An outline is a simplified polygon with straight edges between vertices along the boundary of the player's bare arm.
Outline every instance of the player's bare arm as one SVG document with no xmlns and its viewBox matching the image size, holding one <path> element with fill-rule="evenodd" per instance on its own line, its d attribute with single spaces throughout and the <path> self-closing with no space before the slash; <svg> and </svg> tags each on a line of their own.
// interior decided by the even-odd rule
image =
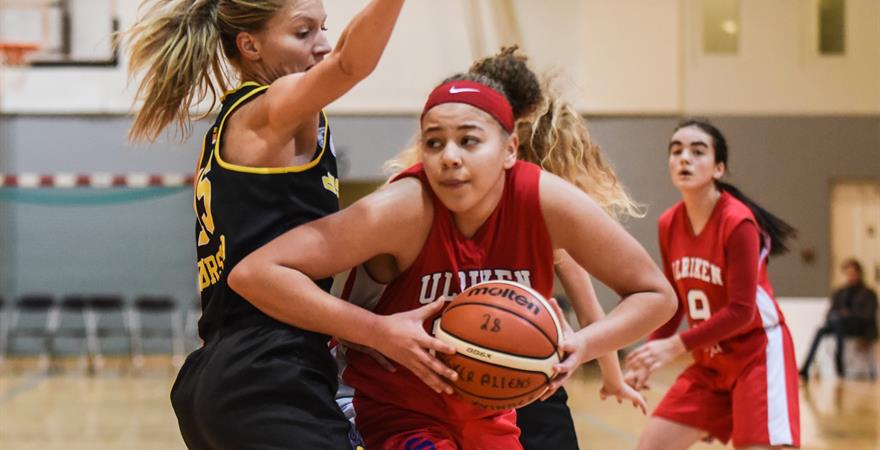
<svg viewBox="0 0 880 450">
<path fill-rule="evenodd" d="M 598 300 L 588 273 L 580 266 L 563 250 L 556 250 L 554 260 L 555 272 L 561 282 L 575 312 L 581 329 L 604 318 L 605 314 Z M 644 397 L 626 383 L 623 377 L 617 352 L 613 351 L 597 357 L 597 361 L 601 369 L 603 382 L 600 392 L 600 396 L 603 400 L 609 396 L 615 396 L 619 403 L 625 400 L 632 402 L 633 406 L 640 408 L 644 414 L 646 410 L 646 403 Z"/>
<path fill-rule="evenodd" d="M 452 391 L 440 376 L 452 379 L 457 375 L 426 350 L 454 353 L 453 348 L 427 334 L 421 326 L 426 317 L 437 314 L 444 305 L 440 302 L 415 310 L 390 316 L 379 316 L 324 292 L 311 280 L 327 277 L 357 265 L 375 255 L 392 254 L 398 260 L 406 260 L 408 254 L 404 250 L 423 240 L 430 226 L 431 214 L 424 214 L 429 200 L 423 195 L 418 181 L 395 184 L 368 196 L 341 212 L 298 227 L 280 236 L 241 261 L 229 276 L 229 285 L 269 316 L 286 323 L 374 348 L 410 369 L 436 391 Z"/>
<path fill-rule="evenodd" d="M 373 0 L 347 26 L 333 50 L 325 56 L 318 52 L 313 55 L 316 63 L 299 71 L 281 76 L 272 81 L 265 93 L 253 101 L 243 105 L 228 124 L 227 140 L 234 139 L 228 147 L 230 152 L 240 148 L 248 148 L 246 153 L 223 154 L 231 163 L 255 167 L 279 167 L 306 164 L 311 160 L 316 139 L 318 113 L 330 103 L 342 96 L 374 70 L 387 44 L 404 0 Z M 294 39 L 289 34 L 293 32 L 297 40 L 301 31 L 309 40 L 309 33 L 317 33 L 323 28 L 326 17 L 322 8 L 306 8 L 295 16 L 276 19 L 286 21 L 276 26 L 285 39 Z M 245 33 L 239 33 L 238 39 L 241 57 L 256 66 L 260 66 L 262 58 L 258 40 Z"/>
<path fill-rule="evenodd" d="M 619 225 L 600 209 L 598 205 L 583 192 L 554 175 L 544 172 L 541 176 L 540 188 L 542 211 L 555 247 L 566 250 L 578 264 L 621 296 L 622 302 L 604 319 L 588 326 L 576 334 L 580 347 L 584 348 L 580 361 L 571 361 L 572 367 L 562 367 L 569 370 L 577 365 L 624 346 L 642 337 L 665 322 L 674 312 L 676 303 L 674 293 L 662 273 L 653 262 L 645 250 Z"/>
<path fill-rule="evenodd" d="M 375 69 L 390 37 L 404 2 L 403 0 L 373 0 L 344 29 L 334 49 L 323 59 L 305 72 L 291 74 L 281 77 L 272 84 L 263 98 L 263 105 L 257 115 L 264 114 L 268 121 L 268 128 L 279 134 L 294 133 L 299 123 L 315 115 L 324 107 L 344 94 Z"/>
</svg>

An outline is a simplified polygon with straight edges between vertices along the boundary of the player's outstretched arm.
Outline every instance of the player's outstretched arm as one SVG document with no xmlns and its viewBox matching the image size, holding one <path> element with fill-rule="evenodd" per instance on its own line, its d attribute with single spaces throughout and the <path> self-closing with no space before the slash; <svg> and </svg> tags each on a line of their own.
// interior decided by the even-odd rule
<svg viewBox="0 0 880 450">
<path fill-rule="evenodd" d="M 580 266 L 563 250 L 557 250 L 554 255 L 555 272 L 559 278 L 575 312 L 581 329 L 604 318 L 605 314 L 597 297 L 588 273 Z M 616 350 L 597 357 L 603 380 L 603 384 L 599 391 L 600 399 L 604 400 L 610 396 L 616 397 L 619 403 L 625 400 L 632 402 L 633 406 L 640 408 L 644 414 L 646 410 L 646 403 L 644 397 L 626 383 L 622 373 Z M 561 375 L 566 378 L 571 372 Z M 563 379 L 557 381 L 565 383 Z"/>
<path fill-rule="evenodd" d="M 580 364 L 629 344 L 643 337 L 670 318 L 676 306 L 673 290 L 647 253 L 619 224 L 614 221 L 585 193 L 554 175 L 542 171 L 540 187 L 542 211 L 555 247 L 563 249 L 584 269 L 620 295 L 622 300 L 608 316 L 584 328 L 575 334 L 574 338 L 564 343 L 565 349 L 577 354 L 578 358 L 567 358 L 558 368 L 558 372 L 570 372 Z"/>
<path fill-rule="evenodd" d="M 359 264 L 376 255 L 389 254 L 399 260 L 413 244 L 420 248 L 427 235 L 432 217 L 430 203 L 417 180 L 401 180 L 364 198 L 345 210 L 290 230 L 249 255 L 236 265 L 228 277 L 229 286 L 266 314 L 280 321 L 297 327 L 338 337 L 344 340 L 372 347 L 411 370 L 436 391 L 453 392 L 443 378 L 456 379 L 456 374 L 432 355 L 431 350 L 452 354 L 453 348 L 428 334 L 423 327 L 424 320 L 440 312 L 444 302 L 436 302 L 415 310 L 388 316 L 381 316 L 328 294 L 311 280 L 328 277 Z"/>
<path fill-rule="evenodd" d="M 286 75 L 274 81 L 265 94 L 265 123 L 274 130 L 292 133 L 305 118 L 311 117 L 327 105 L 342 96 L 375 69 L 388 42 L 403 5 L 404 0 L 373 0 L 355 16 L 343 31 L 334 49 L 320 62 L 305 72 Z"/>
<path fill-rule="evenodd" d="M 638 348 L 627 357 L 626 367 L 635 374 L 648 374 L 662 367 L 685 352 L 714 345 L 718 342 L 734 336 L 750 323 L 758 312 L 756 297 L 759 269 L 760 236 L 756 224 L 749 222 L 742 222 L 735 229 L 725 246 L 732 251 L 725 252 L 726 264 L 729 268 L 725 281 L 727 288 L 728 303 L 709 318 L 683 332 L 663 338 L 653 339 Z M 639 388 L 639 377 L 634 376 L 635 384 Z"/>
</svg>

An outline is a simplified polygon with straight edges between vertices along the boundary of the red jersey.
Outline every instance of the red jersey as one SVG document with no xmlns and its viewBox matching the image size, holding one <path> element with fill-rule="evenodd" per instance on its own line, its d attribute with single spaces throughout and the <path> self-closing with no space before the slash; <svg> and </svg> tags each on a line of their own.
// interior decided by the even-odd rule
<svg viewBox="0 0 880 450">
<path fill-rule="evenodd" d="M 359 303 L 367 302 L 376 313 L 386 315 L 415 309 L 436 300 L 442 296 L 453 297 L 468 287 L 488 280 L 510 280 L 529 286 L 545 297 L 552 296 L 554 275 L 552 243 L 540 208 L 539 191 L 540 167 L 520 161 L 506 172 L 503 195 L 495 209 L 473 237 L 467 239 L 456 227 L 451 213 L 431 190 L 422 166 L 418 164 L 401 173 L 394 181 L 409 177 L 418 178 L 433 199 L 434 219 L 427 240 L 413 264 L 383 289 L 375 305 L 377 283 L 356 281 L 351 278 L 367 275 L 364 270 L 351 270 L 343 297 L 356 299 Z M 359 352 L 347 352 L 348 365 L 343 372 L 343 379 L 354 388 L 356 403 L 358 396 L 437 418 L 459 421 L 491 416 L 500 413 L 479 408 L 453 395 L 437 394 L 410 371 L 398 365 L 396 372 L 390 372 L 380 366 L 369 356 Z M 438 316 L 425 321 L 424 328 L 430 332 Z"/>
<path fill-rule="evenodd" d="M 718 354 L 735 358 L 739 353 L 750 354 L 753 346 L 764 344 L 763 332 L 751 339 L 745 338 L 752 332 L 784 323 L 783 316 L 774 297 L 767 271 L 769 251 L 769 239 L 763 236 L 751 211 L 745 204 L 726 192 L 722 192 L 703 230 L 695 236 L 683 202 L 679 202 L 664 213 L 659 220 L 659 233 L 664 272 L 674 287 L 680 302 L 678 311 L 671 321 L 653 334 L 652 338 L 668 337 L 674 333 L 683 314 L 687 314 L 690 329 L 682 333 L 681 338 L 687 348 L 692 351 L 697 362 L 721 368 L 730 364 L 729 358 L 715 358 Z M 743 277 L 743 267 L 752 267 Z"/>
<path fill-rule="evenodd" d="M 695 362 L 684 371 L 670 388 L 654 412 L 654 416 L 703 430 L 725 444 L 731 438 L 735 447 L 751 445 L 799 446 L 799 413 L 797 369 L 791 337 L 768 280 L 767 267 L 770 240 L 760 229 L 750 208 L 728 193 L 723 191 L 703 230 L 695 235 L 682 202 L 664 212 L 659 221 L 660 243 L 665 273 L 675 288 L 680 304 L 675 317 L 653 334 L 651 338 L 665 338 L 675 333 L 682 315 L 687 314 L 690 328 L 680 334 L 683 344 L 694 353 Z"/>
</svg>

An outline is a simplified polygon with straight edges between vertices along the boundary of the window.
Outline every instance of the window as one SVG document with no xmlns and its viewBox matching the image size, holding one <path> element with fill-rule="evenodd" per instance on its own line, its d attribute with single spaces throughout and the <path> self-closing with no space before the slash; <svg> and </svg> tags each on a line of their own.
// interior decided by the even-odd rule
<svg viewBox="0 0 880 450">
<path fill-rule="evenodd" d="M 705 53 L 714 54 L 736 54 L 738 50 L 740 28 L 739 9 L 739 0 L 702 0 L 703 48 Z"/>
<path fill-rule="evenodd" d="M 818 10 L 819 30 L 818 37 L 819 39 L 818 46 L 820 54 L 827 55 L 839 55 L 845 53 L 845 10 L 846 0 L 818 0 Z"/>
</svg>

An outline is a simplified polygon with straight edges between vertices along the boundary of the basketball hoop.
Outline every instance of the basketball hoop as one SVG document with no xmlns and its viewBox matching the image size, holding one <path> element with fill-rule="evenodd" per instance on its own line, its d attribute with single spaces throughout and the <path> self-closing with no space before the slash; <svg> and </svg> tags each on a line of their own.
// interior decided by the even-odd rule
<svg viewBox="0 0 880 450">
<path fill-rule="evenodd" d="M 40 49 L 40 45 L 35 43 L 17 42 L 0 42 L 0 54 L 2 54 L 3 64 L 10 66 L 19 66 L 27 64 L 27 55 Z"/>
</svg>

